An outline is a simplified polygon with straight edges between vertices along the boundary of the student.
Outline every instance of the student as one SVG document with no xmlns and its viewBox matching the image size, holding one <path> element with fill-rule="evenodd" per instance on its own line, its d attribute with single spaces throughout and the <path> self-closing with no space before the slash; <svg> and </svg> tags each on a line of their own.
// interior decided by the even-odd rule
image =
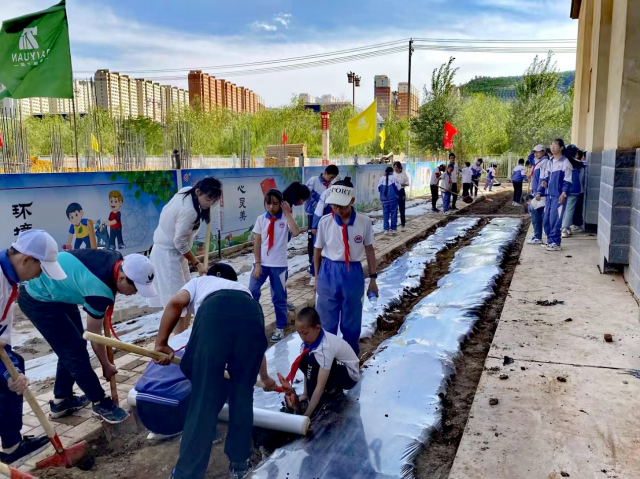
<svg viewBox="0 0 640 479">
<path fill-rule="evenodd" d="M 403 170 L 402 164 L 397 160 L 393 165 L 394 172 L 394 176 L 400 185 L 400 188 L 398 194 L 398 207 L 400 215 L 401 226 L 404 230 L 406 223 L 405 211 L 406 207 L 406 193 L 405 188 L 409 186 L 409 179 L 407 174 Z"/>
<path fill-rule="evenodd" d="M 465 167 L 461 171 L 461 175 L 463 188 L 462 197 L 466 197 L 471 195 L 472 183 L 473 174 L 473 170 L 470 162 L 465 162 Z"/>
<path fill-rule="evenodd" d="M 321 326 L 320 318 L 316 310 L 310 306 L 302 310 L 296 319 L 295 326 L 303 342 L 301 346 L 301 353 L 308 351 L 302 358 L 298 366 L 304 377 L 304 392 L 300 399 L 301 401 L 310 400 L 304 416 L 311 417 L 319 404 L 340 394 L 345 390 L 350 390 L 356 385 L 359 379 L 359 358 L 345 340 L 324 330 Z"/>
<path fill-rule="evenodd" d="M 439 212 L 439 209 L 437 207 L 437 203 L 439 196 L 439 185 L 442 174 L 444 170 L 444 165 L 439 165 L 433 172 L 430 178 L 430 186 L 432 207 L 431 210 L 433 212 Z"/>
<path fill-rule="evenodd" d="M 393 173 L 393 167 L 387 167 L 383 176 L 379 179 L 378 186 L 378 190 L 380 194 L 380 198 L 383 208 L 383 228 L 385 234 L 395 234 L 397 229 L 397 214 L 399 194 L 401 186 L 397 179 Z"/>
<path fill-rule="evenodd" d="M 326 202 L 332 206 L 332 214 L 324 216 L 319 223 L 314 255 L 316 278 L 316 308 L 320 316 L 324 329 L 336 335 L 339 327 L 343 337 L 358 355 L 359 349 L 359 338 L 361 329 L 364 288 L 364 275 L 361 263 L 366 255 L 370 281 L 368 291 L 378 294 L 375 251 L 373 246 L 374 238 L 371 220 L 368 216 L 356 212 L 354 208 L 354 187 L 350 180 L 336 182 L 331 188 Z"/>
<path fill-rule="evenodd" d="M 566 198 L 571 187 L 573 172 L 573 168 L 568 159 L 564 156 L 566 151 L 565 145 L 563 139 L 555 139 L 551 146 L 551 151 L 553 156 L 543 174 L 542 182 L 547 184 L 547 194 L 544 218 L 544 223 L 548 226 L 546 251 L 561 251 L 561 228 L 563 216 L 566 208 Z"/>
<path fill-rule="evenodd" d="M 305 206 L 305 213 L 307 214 L 308 236 L 309 271 L 312 278 L 311 286 L 315 278 L 314 263 L 313 265 L 314 237 L 317 230 L 314 226 L 314 214 L 320 197 L 330 186 L 339 174 L 339 168 L 335 165 L 328 165 L 320 176 L 313 176 L 307 181 L 306 186 L 310 189 L 311 197 Z"/>
<path fill-rule="evenodd" d="M 449 153 L 449 163 L 453 166 L 452 177 L 451 189 L 452 194 L 451 203 L 451 210 L 457 211 L 459 209 L 456 207 L 458 188 L 458 166 L 456 162 L 456 155 L 453 153 Z"/>
<path fill-rule="evenodd" d="M 309 188 L 305 185 L 301 184 L 300 182 L 294 181 L 287 186 L 282 192 L 283 198 L 292 208 L 295 206 L 301 206 L 310 199 L 311 195 Z"/>
<path fill-rule="evenodd" d="M 260 304 L 253 299 L 248 289 L 237 282 L 237 274 L 229 264 L 217 263 L 210 268 L 207 275 L 190 280 L 168 303 L 164 311 L 156 340 L 155 350 L 167 354 L 167 358 L 156 363 L 168 366 L 175 352 L 168 344 L 169 337 L 179 319 L 183 309 L 188 308 L 195 317 L 192 330 L 180 366 L 183 373 L 191 382 L 192 389 L 177 463 L 170 477 L 178 479 L 201 479 L 205 477 L 216 429 L 218 415 L 227 400 L 229 401 L 229 426 L 225 444 L 225 452 L 229 458 L 231 477 L 237 479 L 244 477 L 251 470 L 251 438 L 253 427 L 253 389 L 258 373 L 265 384 L 265 390 L 273 390 L 277 384 L 267 373 L 267 363 L 264 354 L 268 344 L 264 330 L 264 316 Z M 229 373 L 230 379 L 224 379 L 225 368 Z"/>
<path fill-rule="evenodd" d="M 546 193 L 546 188 L 542 187 L 540 179 L 542 172 L 547 169 L 548 159 L 546 155 L 546 147 L 541 144 L 534 146 L 533 153 L 534 157 L 533 159 L 532 170 L 530 174 L 531 182 L 531 190 L 535 197 L 538 206 L 541 201 L 544 205 Z M 533 205 L 530 209 L 532 227 L 533 225 L 534 235 L 531 239 L 526 242 L 529 244 L 543 244 L 543 230 L 544 206 L 536 208 Z"/>
<path fill-rule="evenodd" d="M 483 159 L 479 158 L 471 167 L 472 171 L 473 171 L 472 176 L 472 181 L 473 185 L 472 189 L 474 192 L 473 197 L 477 197 L 480 178 L 481 178 L 483 170 Z"/>
<path fill-rule="evenodd" d="M 222 183 L 215 178 L 207 176 L 192 186 L 181 188 L 163 208 L 161 212 L 158 225 L 153 236 L 153 247 L 150 257 L 157 275 L 156 282 L 159 294 L 148 302 L 151 307 L 163 307 L 191 277 L 189 268 L 190 264 L 194 266 L 200 275 L 206 274 L 205 268 L 196 257 L 192 251 L 194 240 L 203 222 L 209 224 L 211 217 L 211 208 L 221 201 L 222 195 Z M 190 317 L 185 315 L 176 329 L 176 334 L 188 329 Z"/>
<path fill-rule="evenodd" d="M 487 190 L 492 191 L 493 184 L 493 180 L 496 174 L 496 170 L 493 165 L 493 163 L 491 163 L 489 167 L 486 171 L 487 174 L 486 179 L 484 190 L 486 191 Z"/>
<path fill-rule="evenodd" d="M 450 163 L 447 165 L 446 170 L 442 175 L 440 182 L 440 187 L 442 190 L 442 201 L 443 211 L 446 216 L 448 213 L 452 194 L 451 190 L 453 182 L 454 165 Z"/>
<path fill-rule="evenodd" d="M 298 235 L 300 230 L 293 217 L 290 205 L 284 201 L 280 191 L 272 189 L 267 191 L 264 200 L 266 213 L 258 217 L 253 228 L 254 242 L 254 263 L 249 285 L 249 290 L 256 301 L 260 301 L 262 285 L 269 279 L 270 283 L 272 300 L 276 316 L 276 329 L 271 337 L 271 341 L 278 341 L 284 338 L 284 331 L 287 325 L 287 313 L 288 315 L 286 284 L 288 277 L 287 247 L 290 239 Z"/>
<path fill-rule="evenodd" d="M 575 233 L 583 230 L 584 221 L 583 212 L 584 197 L 586 182 L 586 171 L 587 169 L 586 152 L 580 148 L 575 158 L 583 165 L 580 169 L 579 181 L 580 183 L 580 193 L 577 200 L 575 208 L 571 227 L 570 228 L 571 232 Z"/>
<path fill-rule="evenodd" d="M 17 297 L 19 283 L 33 279 L 44 273 L 53 280 L 64 280 L 67 276 L 57 262 L 58 246 L 54 239 L 44 231 L 33 229 L 21 232 L 10 248 L 0 251 L 0 306 L 2 313 L 0 320 L 0 346 L 7 354 L 19 373 L 18 379 L 14 380 L 0 361 L 0 438 L 2 449 L 0 453 L 0 462 L 10 464 L 31 455 L 50 443 L 46 435 L 35 437 L 21 435 L 23 408 L 23 393 L 30 383 L 25 374 L 25 361 L 19 354 L 12 350 L 11 336 L 14 317 L 14 302 Z"/>
<path fill-rule="evenodd" d="M 58 261 L 67 278 L 63 280 L 55 280 L 43 275 L 19 287 L 18 306 L 35 326 L 49 344 L 58 357 L 57 369 L 53 392 L 55 398 L 49 402 L 51 418 L 60 418 L 85 407 L 89 402 L 93 402 L 93 413 L 112 425 L 127 420 L 128 414 L 105 395 L 99 380 L 91 365 L 86 343 L 82 336 L 84 329 L 78 305 L 82 305 L 87 315 L 87 330 L 96 334 L 102 334 L 103 319 L 108 310 L 114 305 L 116 294 L 132 295 L 138 292 L 145 298 L 153 297 L 156 293 L 153 281 L 155 273 L 153 265 L 147 257 L 139 254 L 132 254 L 123 259 L 120 252 L 113 250 L 82 249 L 58 254 Z M 103 376 L 108 380 L 118 372 L 115 366 L 109 362 L 104 345 L 92 344 L 93 349 L 102 366 Z M 76 396 L 72 390 L 76 382 L 86 396 Z"/>
<path fill-rule="evenodd" d="M 578 158 L 579 152 L 578 148 L 574 145 L 569 145 L 567 148 L 567 157 L 573 167 L 571 187 L 568 193 L 566 204 L 566 210 L 563 216 L 561 237 L 566 238 L 573 234 L 574 228 L 572 225 L 577 202 L 582 189 L 581 180 L 581 175 L 584 168 L 584 163 Z"/>
<path fill-rule="evenodd" d="M 512 174 L 511 181 L 513 185 L 514 192 L 513 197 L 512 206 L 521 206 L 522 193 L 523 183 L 526 179 L 526 170 L 524 165 L 525 161 L 523 157 L 518 160 L 518 165 L 514 168 Z"/>
</svg>

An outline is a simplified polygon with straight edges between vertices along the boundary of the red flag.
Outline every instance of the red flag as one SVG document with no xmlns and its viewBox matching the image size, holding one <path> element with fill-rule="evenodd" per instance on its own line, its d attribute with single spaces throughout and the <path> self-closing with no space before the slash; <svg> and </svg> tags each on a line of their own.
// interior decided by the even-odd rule
<svg viewBox="0 0 640 479">
<path fill-rule="evenodd" d="M 0 133 L 0 148 L 1 148 L 3 147 L 2 136 Z"/>
<path fill-rule="evenodd" d="M 283 130 L 282 135 L 282 145 L 286 145 L 287 140 L 288 142 L 288 136 L 287 138 L 285 130 Z"/>
<path fill-rule="evenodd" d="M 445 122 L 444 137 L 444 150 L 453 150 L 453 142 L 452 144 L 453 137 L 458 131 L 456 128 L 447 121 Z"/>
</svg>

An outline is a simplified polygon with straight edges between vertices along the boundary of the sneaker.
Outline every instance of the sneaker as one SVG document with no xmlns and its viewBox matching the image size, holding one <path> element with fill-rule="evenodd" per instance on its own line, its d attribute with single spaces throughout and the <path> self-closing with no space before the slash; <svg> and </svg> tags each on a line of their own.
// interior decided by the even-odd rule
<svg viewBox="0 0 640 479">
<path fill-rule="evenodd" d="M 49 401 L 50 411 L 50 418 L 55 419 L 65 417 L 83 408 L 88 405 L 90 401 L 86 397 L 85 395 L 80 396 L 72 395 L 56 405 L 53 400 Z"/>
<path fill-rule="evenodd" d="M 569 234 L 567 230 L 562 230 L 561 237 L 564 238 L 568 238 L 569 236 Z"/>
<path fill-rule="evenodd" d="M 553 243 L 549 244 L 548 244 L 546 248 L 547 251 L 558 251 L 562 250 L 561 245 Z"/>
<path fill-rule="evenodd" d="M 384 235 L 389 235 L 390 234 L 389 230 L 384 230 Z"/>
<path fill-rule="evenodd" d="M 34 456 L 46 448 L 50 442 L 47 436 L 34 437 L 32 436 L 22 436 L 22 439 L 17 448 L 12 453 L 4 453 L 0 452 L 0 462 L 7 464 L 14 464 L 19 461 L 22 463 Z M 17 463 L 14 467 L 20 467 Z"/>
<path fill-rule="evenodd" d="M 393 236 L 397 234 L 397 230 L 392 230 L 391 229 L 390 234 Z"/>
<path fill-rule="evenodd" d="M 281 340 L 284 339 L 285 335 L 284 330 L 282 329 L 275 329 L 275 330 L 271 337 L 271 341 L 276 342 Z"/>
<path fill-rule="evenodd" d="M 287 302 L 287 307 L 288 311 L 295 311 L 296 309 L 295 305 L 292 304 L 294 303 Z"/>
<path fill-rule="evenodd" d="M 527 244 L 542 244 L 542 240 L 539 239 L 534 236 L 528 242 L 527 240 Z"/>
<path fill-rule="evenodd" d="M 455 206 L 453 206 L 449 209 L 453 211 L 458 211 L 459 209 Z"/>
<path fill-rule="evenodd" d="M 121 249 L 126 249 L 126 246 L 124 244 L 120 244 L 118 248 L 118 249 L 123 250 Z"/>
<path fill-rule="evenodd" d="M 129 414 L 113 402 L 111 398 L 106 396 L 98 402 L 93 404 L 92 408 L 93 410 L 93 414 L 110 424 L 118 424 L 124 422 L 129 416 Z"/>
<path fill-rule="evenodd" d="M 310 279 L 309 284 L 308 282 L 309 286 L 314 286 L 315 284 L 315 276 L 312 276 Z"/>
<path fill-rule="evenodd" d="M 231 463 L 229 467 L 229 479 L 242 479 L 248 475 L 252 471 L 253 467 L 252 463 L 249 461 L 243 464 L 241 463 Z"/>
<path fill-rule="evenodd" d="M 572 225 L 570 228 L 570 232 L 573 233 L 578 233 L 582 231 L 582 228 L 578 226 Z"/>
<path fill-rule="evenodd" d="M 403 231 L 405 229 L 405 225 L 401 225 L 400 227 Z"/>
<path fill-rule="evenodd" d="M 439 213 L 440 211 L 440 210 L 436 208 L 432 208 L 431 211 L 434 212 Z"/>
</svg>

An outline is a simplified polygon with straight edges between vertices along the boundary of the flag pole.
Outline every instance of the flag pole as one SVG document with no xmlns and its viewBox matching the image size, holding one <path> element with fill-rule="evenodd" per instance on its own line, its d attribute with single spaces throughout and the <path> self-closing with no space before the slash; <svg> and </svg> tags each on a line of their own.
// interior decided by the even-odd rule
<svg viewBox="0 0 640 479">
<path fill-rule="evenodd" d="M 79 171 L 79 164 L 78 145 L 77 124 L 76 112 L 75 99 L 75 95 L 73 95 L 72 100 L 72 107 L 74 123 L 75 150 L 76 162 L 77 171 Z"/>
</svg>

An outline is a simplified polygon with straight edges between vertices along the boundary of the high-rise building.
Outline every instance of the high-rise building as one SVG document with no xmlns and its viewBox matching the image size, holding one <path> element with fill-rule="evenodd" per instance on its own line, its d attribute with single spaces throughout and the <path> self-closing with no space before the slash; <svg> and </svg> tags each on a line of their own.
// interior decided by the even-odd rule
<svg viewBox="0 0 640 479">
<path fill-rule="evenodd" d="M 385 75 L 376 75 L 374 78 L 374 97 L 377 101 L 377 113 L 383 118 L 388 118 L 389 110 L 392 100 L 391 85 L 389 77 Z"/>
<path fill-rule="evenodd" d="M 218 79 L 199 70 L 194 70 L 189 73 L 188 79 L 189 91 L 189 103 L 193 106 L 199 105 L 205 111 L 209 111 L 215 108 L 223 107 L 238 112 L 254 112 L 264 108 L 264 101 L 247 88 L 238 86 L 222 79 Z M 259 104 L 252 108 L 250 102 L 245 100 L 250 97 L 253 98 L 259 98 Z"/>
<path fill-rule="evenodd" d="M 303 102 L 305 104 L 310 104 L 317 103 L 317 98 L 307 93 L 302 93 L 298 95 L 299 100 Z"/>
<path fill-rule="evenodd" d="M 397 113 L 400 118 L 407 116 L 407 105 L 410 104 L 410 116 L 417 116 L 420 102 L 419 90 L 413 85 L 411 87 L 411 92 L 409 95 L 408 82 L 402 82 L 398 84 L 398 109 Z"/>
<path fill-rule="evenodd" d="M 107 68 L 96 71 L 95 78 L 96 100 L 97 106 L 111 112 L 116 115 L 120 113 L 120 88 L 119 73 L 111 73 Z"/>
</svg>

